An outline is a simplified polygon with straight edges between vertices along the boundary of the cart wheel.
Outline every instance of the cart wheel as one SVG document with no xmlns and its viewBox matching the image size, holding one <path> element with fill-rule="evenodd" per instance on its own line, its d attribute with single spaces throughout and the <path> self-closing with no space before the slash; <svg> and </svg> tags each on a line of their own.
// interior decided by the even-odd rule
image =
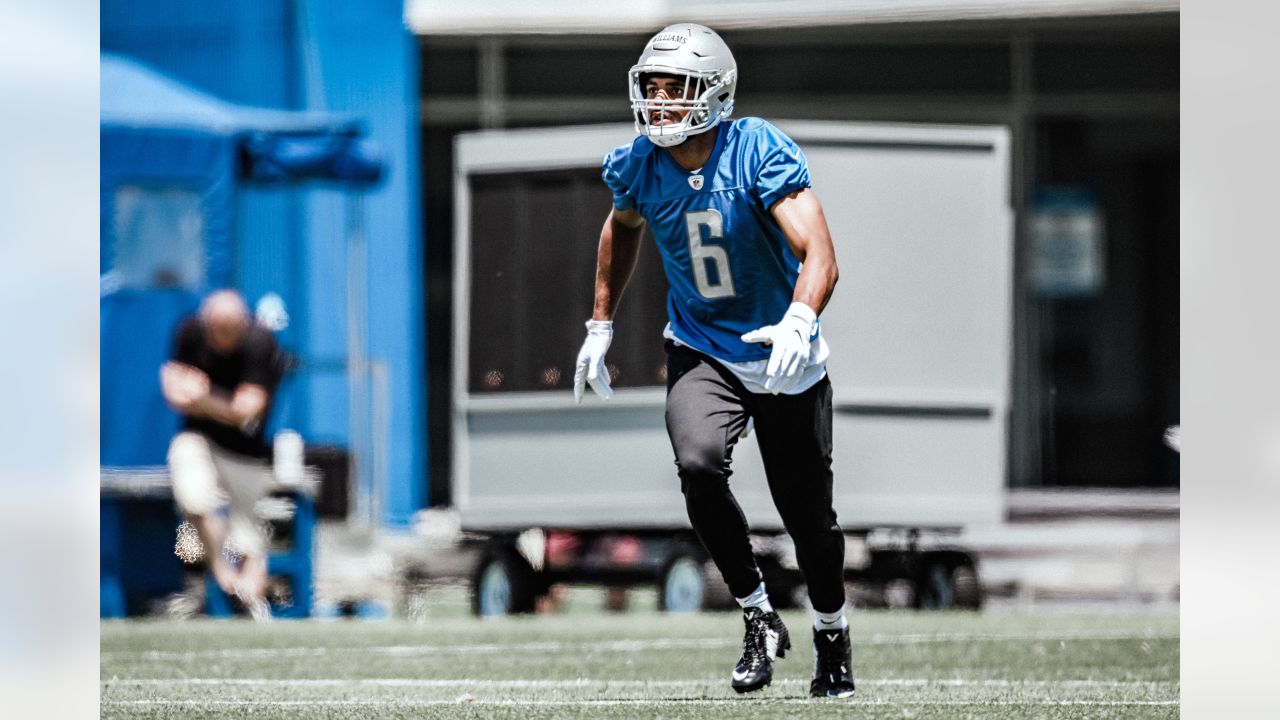
<svg viewBox="0 0 1280 720">
<path fill-rule="evenodd" d="M 697 612 L 702 609 L 707 587 L 707 580 L 703 570 L 703 563 L 690 553 L 680 553 L 673 557 L 665 567 L 660 577 L 659 592 L 659 609 L 667 612 L 682 613 Z"/>
<path fill-rule="evenodd" d="M 949 568 L 943 564 L 935 563 L 927 567 L 916 591 L 916 605 L 917 609 L 934 610 L 943 610 L 951 608 L 954 602 L 954 590 L 951 584 Z"/>
<path fill-rule="evenodd" d="M 951 581 L 954 592 L 954 606 L 962 609 L 975 610 L 981 609 L 983 599 L 981 586 L 976 567 L 968 562 L 954 568 L 951 575 Z"/>
<path fill-rule="evenodd" d="M 495 548 L 485 553 L 478 564 L 472 580 L 472 611 L 478 617 L 494 617 L 510 614 L 531 612 L 534 608 L 536 593 L 535 573 L 528 563 L 511 548 L 503 546 Z"/>
</svg>

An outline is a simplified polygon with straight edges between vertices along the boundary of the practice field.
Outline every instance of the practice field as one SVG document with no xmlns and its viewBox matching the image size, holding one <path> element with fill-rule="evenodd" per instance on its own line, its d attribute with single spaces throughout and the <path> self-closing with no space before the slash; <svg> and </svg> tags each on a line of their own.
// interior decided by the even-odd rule
<svg viewBox="0 0 1280 720">
<path fill-rule="evenodd" d="M 729 689 L 729 673 L 738 654 L 743 625 L 737 613 L 670 616 L 647 610 L 623 614 L 585 613 L 479 621 L 460 614 L 409 621 L 279 621 L 262 626 L 246 621 L 112 621 L 101 624 L 101 716 L 192 719 L 201 717 L 308 718 L 352 717 L 443 718 L 794 718 L 847 717 L 933 719 L 970 718 L 1177 718 L 1179 713 L 1179 642 L 1177 614 L 1071 614 L 854 612 L 853 633 L 857 694 L 851 700 L 817 700 L 806 697 L 812 656 L 809 613 L 783 612 L 794 641 L 793 653 L 778 662 L 772 687 L 743 697 Z"/>
</svg>

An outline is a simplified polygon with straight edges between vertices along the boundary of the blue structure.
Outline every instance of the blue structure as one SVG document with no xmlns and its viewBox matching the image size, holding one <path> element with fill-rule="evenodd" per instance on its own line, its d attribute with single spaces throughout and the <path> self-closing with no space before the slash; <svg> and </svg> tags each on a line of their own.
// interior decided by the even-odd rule
<svg viewBox="0 0 1280 720">
<path fill-rule="evenodd" d="M 291 188 L 301 183 L 322 182 L 353 192 L 378 182 L 383 167 L 357 121 L 326 113 L 260 109 L 234 105 L 195 91 L 139 64 L 108 54 L 101 59 L 101 387 L 101 461 L 104 467 L 139 470 L 163 464 L 168 442 L 180 419 L 164 405 L 158 385 L 158 368 L 168 358 L 174 325 L 197 306 L 200 295 L 212 288 L 236 285 L 243 246 L 234 230 L 240 196 L 254 188 Z M 166 485 L 130 489 L 130 482 L 105 484 L 101 500 L 101 616 L 116 617 L 144 610 L 151 600 L 182 589 L 183 568 L 171 550 L 178 519 Z M 268 556 L 269 572 L 290 582 L 292 603 L 278 613 L 303 618 L 311 613 L 314 502 L 302 492 L 294 492 L 291 545 Z M 212 611 L 230 612 L 220 592 L 208 593 Z M 279 394 L 288 396 L 298 384 L 286 381 Z M 289 265 L 276 262 L 286 276 Z"/>
<path fill-rule="evenodd" d="M 168 493 L 160 494 L 130 493 L 127 497 L 104 491 L 100 500 L 100 618 L 117 618 L 145 612 L 150 602 L 184 590 L 185 568 L 173 551 L 175 528 L 179 522 L 172 498 Z"/>
<path fill-rule="evenodd" d="M 230 285 L 241 290 L 251 304 L 268 292 L 282 297 L 292 320 L 280 343 L 303 362 L 301 370 L 282 391 L 274 414 L 275 425 L 297 428 L 308 441 L 366 450 L 385 449 L 376 463 L 385 483 L 380 509 L 383 525 L 407 526 L 428 495 L 422 253 L 417 147 L 418 59 L 416 41 L 403 24 L 401 2 L 342 3 L 329 0 L 234 0 L 212 4 L 167 3 L 160 0 L 120 0 L 101 6 L 102 50 L 146 65 L 218 105 L 256 106 L 251 123 L 258 132 L 230 132 L 201 145 L 187 137 L 179 148 L 176 132 L 156 133 L 146 154 L 176 167 L 200 160 L 219 181 L 189 183 L 175 175 L 164 197 L 122 196 L 125 203 L 145 204 L 140 213 L 120 212 L 120 187 L 153 187 L 148 179 L 125 181 L 116 170 L 139 158 L 139 151 L 108 140 L 108 64 L 103 71 L 103 265 L 103 464 L 156 464 L 164 456 L 136 431 L 143 426 L 164 442 L 174 422 L 160 402 L 153 368 L 168 347 L 108 360 L 108 332 L 130 325 L 133 338 L 145 330 L 126 318 L 125 306 L 138 301 L 129 276 L 104 265 L 120 257 L 114 234 L 120 224 L 195 215 L 194 207 L 230 206 L 229 212 L 203 214 L 205 246 L 194 251 L 178 237 L 170 246 L 143 248 L 142 256 L 171 258 L 164 288 L 145 289 L 156 310 L 167 293 L 167 308 L 153 324 L 166 327 L 194 306 L 194 292 L 185 279 L 203 275 L 203 287 Z M 349 407 L 348 356 L 371 361 L 381 374 L 367 379 L 366 395 L 387 401 L 379 409 Z M 377 145 L 385 161 L 380 182 L 353 201 L 346 182 L 360 182 L 360 158 L 368 159 L 368 148 L 354 136 L 357 130 Z M 353 307 L 368 309 L 350 326 L 345 280 L 352 262 L 367 265 L 356 274 L 367 279 Z M 365 426 L 386 430 L 380 444 L 352 435 L 352 413 Z M 229 155 L 215 148 L 234 135 L 237 151 Z M 301 185 L 289 181 L 300 177 L 329 178 Z M 298 142 L 298 135 L 311 134 L 316 142 Z"/>
<path fill-rule="evenodd" d="M 102 384 L 101 463 L 109 467 L 163 465 L 168 439 L 177 428 L 178 417 L 165 406 L 157 385 L 159 366 L 168 358 L 174 326 L 197 307 L 199 295 L 213 288 L 236 285 L 234 261 L 237 247 L 231 230 L 238 185 L 328 180 L 359 187 L 378 181 L 382 166 L 353 121 L 326 115 L 242 108 L 193 91 L 142 66 L 105 54 L 101 62 L 101 232 L 100 236 Z"/>
<path fill-rule="evenodd" d="M 180 523 L 168 483 L 156 482 L 164 473 L 144 470 L 135 476 L 113 472 L 105 476 L 100 499 L 100 618 L 119 618 L 147 612 L 152 602 L 183 591 L 186 570 L 173 551 L 175 527 Z M 266 558 L 270 577 L 286 582 L 289 588 L 287 605 L 272 603 L 272 612 L 275 617 L 310 618 L 314 607 L 313 558 L 317 515 L 314 499 L 301 488 L 272 493 L 287 500 L 294 510 L 287 523 L 288 543 L 274 545 Z M 222 592 L 210 573 L 205 573 L 205 611 L 212 617 L 228 617 L 236 614 L 231 600 Z"/>
</svg>

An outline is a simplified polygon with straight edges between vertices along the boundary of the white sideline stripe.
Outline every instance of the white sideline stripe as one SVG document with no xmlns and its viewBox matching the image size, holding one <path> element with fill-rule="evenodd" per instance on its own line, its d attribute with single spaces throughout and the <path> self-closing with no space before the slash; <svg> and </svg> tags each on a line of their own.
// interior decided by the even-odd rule
<svg viewBox="0 0 1280 720">
<path fill-rule="evenodd" d="M 615 680 L 582 678 L 569 680 L 537 679 L 521 679 L 501 680 L 466 678 L 458 679 L 382 678 L 320 679 L 246 678 L 116 678 L 101 681 L 103 685 L 151 686 L 156 685 L 324 687 L 365 686 L 435 688 L 462 687 L 527 688 L 647 687 L 697 687 L 711 683 L 723 683 L 723 677 L 687 680 Z M 993 679 L 859 678 L 856 682 L 861 685 L 926 687 L 931 686 L 960 687 L 1049 687 L 1068 688 L 1176 686 L 1180 681 L 1088 680 L 1015 680 Z M 776 679 L 773 684 L 807 685 L 809 681 L 804 679 Z"/>
<path fill-rule="evenodd" d="M 433 654 L 470 654 L 583 650 L 625 652 L 664 649 L 716 649 L 740 646 L 740 640 L 732 637 L 723 638 L 624 640 L 596 643 L 568 643 L 552 641 L 543 642 L 442 645 L 355 646 L 333 648 L 316 647 L 252 648 L 231 648 L 216 650 L 180 651 L 103 651 L 102 658 L 137 658 L 145 660 L 175 660 L 205 658 L 276 657 L 315 657 L 336 654 L 366 653 L 405 656 Z M 1120 640 L 1177 640 L 1177 634 L 1131 633 L 1093 633 L 1068 635 L 1030 634 L 1010 635 L 988 634 L 876 635 L 854 638 L 853 646 L 985 641 L 1006 642 Z"/>
<path fill-rule="evenodd" d="M 102 701 L 100 705 L 123 706 L 315 707 L 322 706 L 373 707 L 408 707 L 454 705 L 515 706 L 588 706 L 675 705 L 816 704 L 831 702 L 824 699 L 813 700 L 797 698 L 761 699 L 619 699 L 615 700 L 595 699 L 569 700 L 495 700 L 473 699 L 445 700 L 260 700 L 132 700 Z M 1123 701 L 1093 700 L 1031 700 L 1027 701 L 1005 700 L 870 700 L 851 699 L 839 701 L 851 705 L 906 706 L 1177 706 L 1178 700 L 1145 700 Z"/>
</svg>

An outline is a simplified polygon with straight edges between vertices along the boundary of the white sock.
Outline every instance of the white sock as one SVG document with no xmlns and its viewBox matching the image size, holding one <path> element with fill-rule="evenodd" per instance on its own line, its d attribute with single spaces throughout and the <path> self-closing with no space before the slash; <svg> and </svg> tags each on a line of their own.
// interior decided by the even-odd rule
<svg viewBox="0 0 1280 720">
<path fill-rule="evenodd" d="M 764 583 L 762 581 L 758 588 L 745 598 L 736 598 L 736 600 L 743 609 L 754 607 L 759 608 L 765 612 L 772 612 L 773 608 L 768 598 Z"/>
<path fill-rule="evenodd" d="M 840 609 L 833 613 L 824 613 L 815 611 L 815 629 L 820 631 L 829 630 L 842 630 L 848 627 L 848 623 L 845 614 L 843 605 Z"/>
</svg>

